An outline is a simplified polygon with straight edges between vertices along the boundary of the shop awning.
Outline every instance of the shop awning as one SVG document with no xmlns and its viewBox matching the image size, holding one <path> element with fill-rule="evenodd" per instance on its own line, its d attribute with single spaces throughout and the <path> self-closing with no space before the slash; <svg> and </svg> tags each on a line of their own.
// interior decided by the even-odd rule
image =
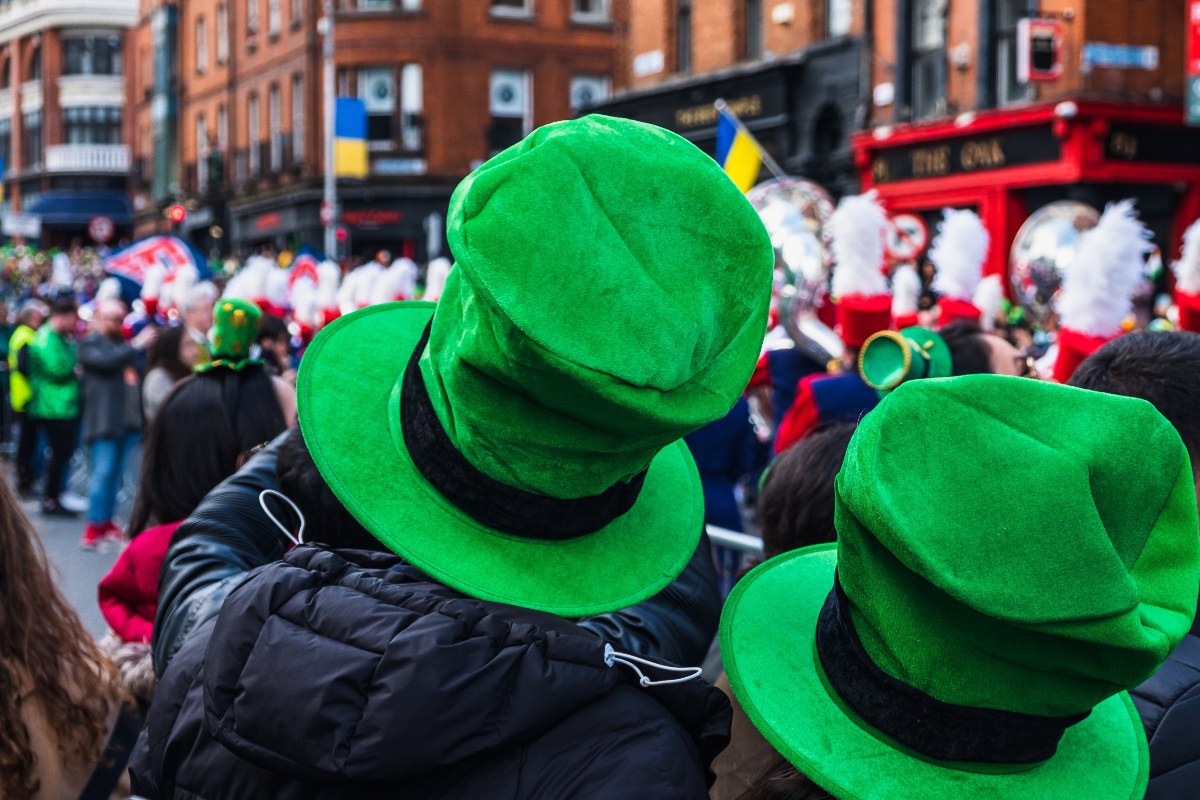
<svg viewBox="0 0 1200 800">
<path fill-rule="evenodd" d="M 78 191 L 59 190 L 48 192 L 39 197 L 26 211 L 39 216 L 43 225 L 86 225 L 94 218 L 100 216 L 108 217 L 116 226 L 127 226 L 132 224 L 131 207 L 127 196 L 121 191 Z"/>
</svg>

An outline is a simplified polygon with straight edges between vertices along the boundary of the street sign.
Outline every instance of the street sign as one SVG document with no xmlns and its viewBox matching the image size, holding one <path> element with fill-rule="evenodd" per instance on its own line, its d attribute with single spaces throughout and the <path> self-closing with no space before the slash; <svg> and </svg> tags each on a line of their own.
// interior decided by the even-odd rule
<svg viewBox="0 0 1200 800">
<path fill-rule="evenodd" d="M 99 244 L 103 244 L 109 241 L 112 237 L 115 231 L 114 223 L 111 219 L 105 216 L 96 216 L 90 220 L 87 230 L 89 235 L 93 241 Z"/>
<path fill-rule="evenodd" d="M 0 230 L 7 237 L 20 236 L 27 239 L 35 239 L 40 237 L 41 231 L 41 217 L 35 214 L 20 212 L 9 212 L 3 216 L 3 220 Z"/>
<path fill-rule="evenodd" d="M 902 213 L 893 216 L 887 229 L 886 250 L 896 261 L 910 261 L 915 259 L 925 250 L 929 240 L 928 227 L 922 218 L 914 214 Z"/>
<path fill-rule="evenodd" d="M 1044 81 L 1054 81 L 1060 78 L 1063 72 L 1062 46 L 1064 38 L 1064 25 L 1062 21 L 1053 19 L 1037 19 L 1027 18 L 1019 20 L 1017 35 L 1017 71 L 1018 81 L 1022 84 Z"/>
<path fill-rule="evenodd" d="M 1153 70 L 1159 67 L 1159 49 L 1155 46 L 1148 46 L 1085 42 L 1083 46 L 1082 59 L 1085 70 L 1093 67 Z"/>
</svg>

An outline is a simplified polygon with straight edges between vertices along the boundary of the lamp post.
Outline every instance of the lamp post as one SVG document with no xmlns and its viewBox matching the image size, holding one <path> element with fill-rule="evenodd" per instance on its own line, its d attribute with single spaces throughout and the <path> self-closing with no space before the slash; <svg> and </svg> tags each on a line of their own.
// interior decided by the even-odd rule
<svg viewBox="0 0 1200 800">
<path fill-rule="evenodd" d="M 324 156 L 324 188 L 322 208 L 322 220 L 324 232 L 324 248 L 327 258 L 334 258 L 337 252 L 336 227 L 338 217 L 337 208 L 337 189 L 334 156 L 336 94 L 334 64 L 334 0 L 323 0 L 323 14 L 321 31 L 323 38 Z"/>
</svg>

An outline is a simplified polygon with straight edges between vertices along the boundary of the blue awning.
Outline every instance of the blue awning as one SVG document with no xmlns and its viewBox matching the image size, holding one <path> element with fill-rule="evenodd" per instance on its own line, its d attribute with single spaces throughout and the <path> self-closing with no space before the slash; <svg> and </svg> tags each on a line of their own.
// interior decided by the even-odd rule
<svg viewBox="0 0 1200 800">
<path fill-rule="evenodd" d="M 97 216 L 109 217 L 116 226 L 128 226 L 133 223 L 129 199 L 123 192 L 110 190 L 85 191 L 57 190 L 44 193 L 25 211 L 40 216 L 43 225 L 86 225 Z"/>
</svg>

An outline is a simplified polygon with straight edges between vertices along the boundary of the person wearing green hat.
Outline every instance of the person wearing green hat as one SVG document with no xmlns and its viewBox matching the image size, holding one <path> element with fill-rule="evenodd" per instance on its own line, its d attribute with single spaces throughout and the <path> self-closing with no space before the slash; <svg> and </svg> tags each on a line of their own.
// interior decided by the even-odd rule
<svg viewBox="0 0 1200 800">
<path fill-rule="evenodd" d="M 284 526 L 301 542 L 283 560 L 256 570 L 228 594 L 216 619 L 186 640 L 163 674 L 144 741 L 133 758 L 134 792 L 152 799 L 179 789 L 204 796 L 610 797 L 705 798 L 707 765 L 727 741 L 728 703 L 693 671 L 626 654 L 568 620 L 625 608 L 661 591 L 689 562 L 702 533 L 703 507 L 700 479 L 681 437 L 730 411 L 749 378 L 765 333 L 774 258 L 768 235 L 748 201 L 710 157 L 674 133 L 633 121 L 591 116 L 540 128 L 472 173 L 452 194 L 446 230 L 456 262 L 438 304 L 407 302 L 372 306 L 337 319 L 312 340 L 297 376 L 303 442 L 331 493 L 387 552 L 331 550 L 303 542 L 322 536 L 297 521 Z"/>
<path fill-rule="evenodd" d="M 860 423 L 837 479 L 835 517 L 839 542 L 786 553 L 761 565 L 736 585 L 720 623 L 722 651 L 733 694 L 755 728 L 782 757 L 773 786 L 855 800 L 919 798 L 1138 798 L 1147 788 L 1146 736 L 1127 692 L 1156 670 L 1188 630 L 1196 611 L 1200 563 L 1195 490 L 1188 452 L 1171 424 L 1146 401 L 1001 376 L 977 375 L 903 383 Z"/>
</svg>

